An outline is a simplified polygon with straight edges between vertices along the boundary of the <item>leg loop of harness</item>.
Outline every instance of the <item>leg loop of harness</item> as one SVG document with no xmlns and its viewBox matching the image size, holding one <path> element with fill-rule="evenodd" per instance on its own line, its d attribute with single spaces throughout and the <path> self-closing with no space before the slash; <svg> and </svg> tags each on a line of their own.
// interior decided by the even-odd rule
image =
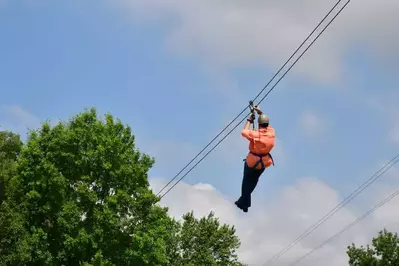
<svg viewBox="0 0 399 266">
<path fill-rule="evenodd" d="M 269 155 L 272 161 L 273 167 L 274 165 L 274 160 L 271 154 L 269 152 L 268 156 Z"/>
<path fill-rule="evenodd" d="M 274 161 L 272 155 L 270 153 L 266 154 L 258 154 L 251 152 L 249 152 L 253 155 L 259 157 L 259 159 L 252 168 L 255 169 L 256 169 L 256 168 L 260 163 L 262 167 L 263 170 L 265 167 L 265 166 L 263 162 L 263 157 L 268 156 L 271 158 L 273 166 L 274 166 Z"/>
</svg>

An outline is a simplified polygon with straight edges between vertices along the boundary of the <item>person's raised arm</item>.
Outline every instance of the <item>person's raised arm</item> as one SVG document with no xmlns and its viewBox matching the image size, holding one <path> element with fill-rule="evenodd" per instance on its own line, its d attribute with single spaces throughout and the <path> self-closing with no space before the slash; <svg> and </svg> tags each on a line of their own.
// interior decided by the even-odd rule
<svg viewBox="0 0 399 266">
<path fill-rule="evenodd" d="M 250 128 L 251 123 L 253 123 L 253 121 L 250 121 L 248 118 L 244 126 L 244 130 L 246 130 Z"/>
<path fill-rule="evenodd" d="M 252 138 L 252 136 L 250 128 L 250 124 L 254 122 L 255 116 L 254 114 L 251 114 L 248 118 L 245 124 L 244 128 L 241 133 L 243 137 L 248 138 L 246 139 L 251 140 Z"/>
</svg>

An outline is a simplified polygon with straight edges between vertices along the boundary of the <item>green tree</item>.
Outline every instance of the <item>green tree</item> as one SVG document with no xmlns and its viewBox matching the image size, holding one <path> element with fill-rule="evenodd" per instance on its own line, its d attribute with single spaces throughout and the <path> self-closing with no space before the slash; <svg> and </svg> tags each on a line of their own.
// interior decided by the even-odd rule
<svg viewBox="0 0 399 266">
<path fill-rule="evenodd" d="M 385 229 L 379 232 L 378 236 L 372 239 L 372 246 L 368 245 L 366 247 L 362 246 L 358 248 L 353 244 L 348 247 L 347 253 L 349 257 L 349 266 L 380 266 L 399 265 L 399 239 L 397 233 L 389 232 Z"/>
<path fill-rule="evenodd" d="M 235 229 L 233 226 L 221 225 L 219 221 L 212 211 L 207 217 L 203 217 L 200 219 L 196 219 L 192 212 L 183 215 L 183 222 L 178 234 L 178 251 L 180 256 L 174 265 L 183 266 L 211 265 L 230 266 L 237 266 L 244 265 L 237 261 L 236 249 L 240 247 L 240 242 L 238 238 L 235 234 Z"/>
<path fill-rule="evenodd" d="M 18 160 L 17 174 L 12 181 L 13 199 L 17 204 L 17 210 L 25 216 L 25 228 L 29 231 L 30 265 L 165 265 L 168 261 L 166 247 L 171 228 L 175 227 L 175 222 L 168 217 L 166 210 L 154 205 L 158 201 L 149 188 L 147 173 L 153 164 L 154 160 L 136 149 L 131 129 L 107 114 L 103 122 L 98 117 L 94 108 L 76 116 L 67 123 L 60 123 L 52 128 L 47 122 L 38 130 L 31 132 Z"/>
<path fill-rule="evenodd" d="M 0 131 L 0 204 L 2 203 L 6 196 L 7 191 L 6 190 L 7 184 L 15 172 L 15 168 L 17 159 L 22 147 L 22 143 L 18 135 L 11 132 L 5 131 Z"/>
<path fill-rule="evenodd" d="M 8 200 L 9 194 L 9 182 L 16 173 L 17 160 L 23 144 L 20 139 L 19 135 L 6 131 L 1 131 L 0 134 L 0 263 L 8 265 L 22 265 L 29 260 L 28 249 L 29 248 L 27 240 L 29 236 L 24 227 L 24 217 L 15 207 L 12 201 Z"/>
<path fill-rule="evenodd" d="M 135 146 L 134 138 L 129 127 L 107 114 L 104 121 L 99 119 L 95 109 L 89 109 L 77 115 L 67 122 L 52 127 L 46 122 L 37 130 L 30 132 L 27 142 L 23 145 L 15 135 L 8 133 L 1 135 L 1 157 L 3 182 L 7 196 L 0 207 L 0 257 L 1 265 L 82 265 L 86 266 L 141 265 L 183 266 L 190 265 L 241 265 L 237 260 L 236 250 L 240 244 L 233 227 L 221 225 L 213 213 L 198 220 L 190 213 L 184 215 L 182 224 L 167 215 L 167 208 L 161 208 L 157 203 L 159 199 L 150 191 L 147 174 L 155 160 L 140 152 Z"/>
</svg>

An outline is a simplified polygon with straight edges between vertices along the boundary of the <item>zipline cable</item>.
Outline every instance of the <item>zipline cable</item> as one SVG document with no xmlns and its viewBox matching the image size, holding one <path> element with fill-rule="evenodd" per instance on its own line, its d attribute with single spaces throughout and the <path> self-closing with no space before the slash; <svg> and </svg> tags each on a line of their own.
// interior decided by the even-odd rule
<svg viewBox="0 0 399 266">
<path fill-rule="evenodd" d="M 336 2 L 336 3 L 318 24 L 306 38 L 294 52 L 283 65 L 274 75 L 270 80 L 258 94 L 253 100 L 253 103 L 261 94 L 282 70 L 295 55 L 302 47 L 319 27 L 331 13 L 339 4 L 339 3 L 344 0 L 340 0 Z M 169 181 L 156 195 L 157 196 L 174 180 L 206 149 L 236 120 L 242 115 L 249 106 L 248 104 L 232 121 L 213 138 L 195 157 Z M 271 92 L 269 91 L 268 95 Z"/>
<path fill-rule="evenodd" d="M 359 194 L 376 181 L 384 173 L 388 170 L 395 164 L 399 161 L 399 154 L 398 154 L 394 157 L 386 164 L 376 172 L 367 180 L 337 205 L 325 215 L 310 227 L 296 239 L 271 258 L 263 265 L 265 266 L 276 260 L 307 236 L 315 230 L 322 224 L 331 217 L 342 208 L 351 201 Z M 382 171 L 384 172 L 381 175 L 380 172 Z M 384 170 L 387 166 L 388 168 Z"/>
<path fill-rule="evenodd" d="M 328 243 L 336 237 L 348 230 L 356 224 L 371 214 L 377 209 L 381 207 L 388 202 L 398 195 L 399 195 L 399 190 L 396 190 L 396 191 L 382 201 L 376 205 L 371 209 L 360 217 L 358 218 L 350 224 L 345 227 L 340 231 L 307 253 L 303 256 L 298 259 L 291 264 L 289 265 L 294 265 L 298 263 L 304 259 L 309 256 L 317 250 L 324 246 L 324 245 Z M 385 171 L 381 174 L 381 175 L 385 173 L 389 168 Z M 398 160 L 393 164 L 396 164 L 399 160 Z"/>
<path fill-rule="evenodd" d="M 321 35 L 329 26 L 337 17 L 345 8 L 351 1 L 352 0 L 348 0 L 340 9 L 323 29 L 310 44 L 301 54 L 288 69 L 280 78 L 271 89 L 267 92 L 265 96 L 262 97 L 258 104 L 259 105 L 270 93 L 281 80 L 299 60 L 307 51 Z"/>
<path fill-rule="evenodd" d="M 292 68 L 302 57 L 315 42 L 321 35 L 337 17 L 349 3 L 352 0 L 348 0 L 340 9 L 337 13 L 323 29 L 310 44 L 300 55 L 294 62 L 284 73 L 267 93 L 259 102 L 258 105 L 264 100 L 277 85 L 285 76 Z M 186 176 L 204 159 L 226 138 L 247 118 L 245 116 L 241 121 L 232 128 L 226 135 L 210 150 L 192 167 L 171 187 L 159 198 L 161 199 L 169 192 Z M 338 3 L 342 1 L 343 0 L 339 0 Z M 244 108 L 244 110 L 242 113 L 246 110 Z M 246 115 L 247 116 L 250 114 Z"/>
</svg>

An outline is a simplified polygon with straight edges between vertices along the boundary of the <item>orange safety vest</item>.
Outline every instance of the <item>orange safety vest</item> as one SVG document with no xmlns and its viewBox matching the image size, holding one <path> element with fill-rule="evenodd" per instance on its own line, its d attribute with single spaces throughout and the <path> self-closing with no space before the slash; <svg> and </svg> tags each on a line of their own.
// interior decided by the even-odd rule
<svg viewBox="0 0 399 266">
<path fill-rule="evenodd" d="M 263 128 L 256 130 L 245 129 L 241 131 L 242 136 L 246 138 L 250 141 L 249 146 L 249 152 L 245 160 L 247 164 L 250 168 L 258 169 L 262 169 L 274 165 L 274 161 L 270 153 L 270 151 L 274 148 L 275 140 L 275 130 L 270 126 L 266 127 L 268 128 Z"/>
</svg>

